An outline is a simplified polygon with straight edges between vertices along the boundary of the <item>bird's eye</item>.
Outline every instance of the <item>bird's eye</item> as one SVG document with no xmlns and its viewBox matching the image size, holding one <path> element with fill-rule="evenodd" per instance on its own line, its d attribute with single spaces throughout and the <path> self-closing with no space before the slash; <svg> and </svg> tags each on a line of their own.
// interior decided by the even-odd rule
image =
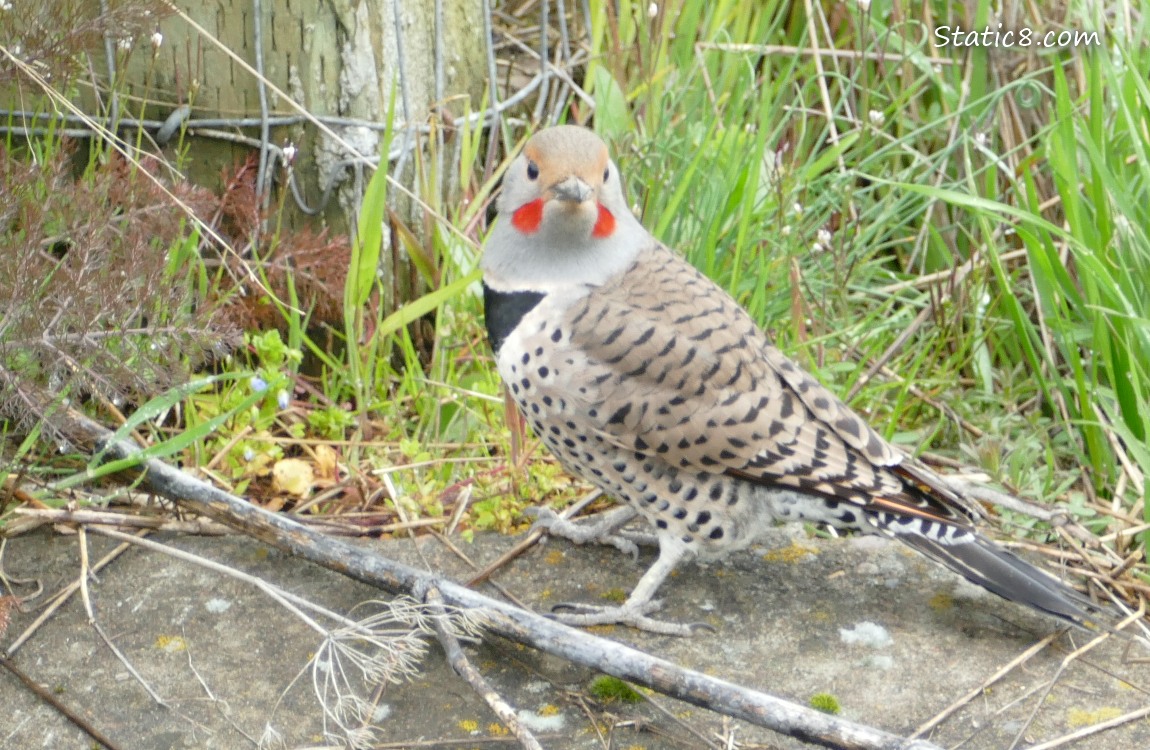
<svg viewBox="0 0 1150 750">
<path fill-rule="evenodd" d="M 604 183 L 605 183 L 609 180 L 610 172 L 610 167 L 606 168 L 604 172 L 603 179 Z"/>
<path fill-rule="evenodd" d="M 539 175 L 539 169 L 537 165 L 533 162 L 529 161 L 527 168 L 527 175 L 529 179 L 533 181 L 537 179 Z"/>
</svg>

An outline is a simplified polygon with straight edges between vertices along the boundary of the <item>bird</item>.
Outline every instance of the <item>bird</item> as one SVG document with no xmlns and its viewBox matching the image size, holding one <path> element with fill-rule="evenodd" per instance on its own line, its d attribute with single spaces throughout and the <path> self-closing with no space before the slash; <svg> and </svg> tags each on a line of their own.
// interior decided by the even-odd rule
<svg viewBox="0 0 1150 750">
<path fill-rule="evenodd" d="M 622 624 L 662 634 L 689 635 L 697 626 L 653 617 L 662 604 L 654 594 L 682 560 L 716 558 L 745 547 L 778 522 L 800 521 L 895 538 L 1001 597 L 1089 629 L 1096 607 L 1087 597 L 1003 548 L 976 528 L 981 511 L 931 469 L 891 445 L 829 389 L 785 355 L 726 291 L 649 233 L 628 206 L 620 173 L 603 139 L 580 125 L 557 125 L 532 134 L 507 167 L 481 260 L 485 323 L 498 370 L 519 412 L 567 471 L 586 480 L 621 504 L 596 523 L 577 525 L 544 510 L 538 521 L 546 530 L 582 542 L 595 539 L 629 550 L 632 543 L 618 531 L 636 516 L 646 520 L 657 538 L 659 555 L 621 605 L 566 604 L 551 615 L 570 625 Z"/>
</svg>

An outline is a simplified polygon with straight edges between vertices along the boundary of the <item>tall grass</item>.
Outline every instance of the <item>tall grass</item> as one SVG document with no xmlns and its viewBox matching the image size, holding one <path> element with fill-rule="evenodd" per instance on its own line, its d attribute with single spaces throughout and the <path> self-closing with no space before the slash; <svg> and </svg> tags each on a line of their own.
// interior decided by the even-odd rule
<svg viewBox="0 0 1150 750">
<path fill-rule="evenodd" d="M 930 33 L 936 24 L 993 25 L 992 5 L 981 1 L 966 18 L 944 3 L 841 3 L 809 24 L 800 3 L 687 2 L 660 4 L 653 19 L 646 3 L 592 3 L 596 20 L 588 78 L 598 105 L 594 126 L 614 142 L 635 203 L 653 232 L 731 290 L 788 351 L 811 366 L 898 443 L 963 459 L 1034 499 L 1070 500 L 1088 516 L 1084 498 L 1112 512 L 1150 516 L 1145 499 L 1150 417 L 1150 343 L 1147 149 L 1150 144 L 1146 19 L 1135 14 L 1136 27 L 1119 31 L 1083 14 L 1056 19 L 1015 16 L 1017 26 L 1099 30 L 1105 47 L 1053 51 L 935 48 Z"/>
<path fill-rule="evenodd" d="M 1031 18 L 1034 4 L 1004 3 L 1015 27 L 1097 29 L 1105 45 L 1095 49 L 1025 50 L 935 48 L 931 31 L 940 24 L 982 25 L 995 20 L 990 0 L 977 0 L 965 14 L 941 0 L 876 0 L 870 4 L 724 0 L 591 0 L 586 66 L 573 71 L 595 105 L 591 124 L 610 142 L 627 181 L 629 198 L 652 232 L 730 290 L 787 352 L 814 370 L 889 438 L 913 451 L 974 466 L 1027 497 L 1066 503 L 1102 531 L 1113 518 L 1150 520 L 1144 482 L 1150 466 L 1150 41 L 1145 7 L 1102 20 L 1075 6 L 1057 18 Z M 475 480 L 478 525 L 508 527 L 519 505 L 503 495 L 517 472 L 501 471 L 514 445 L 482 328 L 475 269 L 484 214 L 508 155 L 485 160 L 487 138 L 503 136 L 509 149 L 530 130 L 510 128 L 497 135 L 466 126 L 450 135 L 433 134 L 411 168 L 427 220 L 412 227 L 385 210 L 386 179 L 381 171 L 367 189 L 346 286 L 339 348 L 312 339 L 294 292 L 280 302 L 286 339 L 254 338 L 229 371 L 281 377 L 287 389 L 298 377 L 301 352 L 317 358 L 321 372 L 304 423 L 279 409 L 274 394 L 260 401 L 236 379 L 216 385 L 215 400 L 188 398 L 189 426 L 203 425 L 238 403 L 249 415 L 187 452 L 199 464 L 227 450 L 242 474 L 243 453 L 271 449 L 274 435 L 347 440 L 353 471 L 388 470 L 399 492 L 432 509 L 448 489 Z M 376 273 L 385 221 L 431 290 L 388 312 Z M 537 461 L 524 479 L 523 500 L 571 491 L 552 464 Z M 564 112 L 586 116 L 588 108 L 576 99 Z M 458 198 L 447 198 L 443 184 L 459 185 Z M 420 467 L 394 474 L 396 464 Z"/>
</svg>

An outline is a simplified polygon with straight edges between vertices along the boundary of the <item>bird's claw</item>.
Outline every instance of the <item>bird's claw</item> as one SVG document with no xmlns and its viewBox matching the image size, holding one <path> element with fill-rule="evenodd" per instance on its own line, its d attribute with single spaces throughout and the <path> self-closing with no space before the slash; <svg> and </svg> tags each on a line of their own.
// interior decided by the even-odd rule
<svg viewBox="0 0 1150 750">
<path fill-rule="evenodd" d="M 639 603 L 625 603 L 619 606 L 610 606 L 589 604 L 577 602 L 561 602 L 552 606 L 552 612 L 562 611 L 570 611 L 574 614 L 587 614 L 591 615 L 603 612 L 624 611 L 641 615 L 648 615 L 662 608 L 664 602 L 659 599 L 653 599 Z"/>
<path fill-rule="evenodd" d="M 524 515 L 531 517 L 535 519 L 531 527 L 530 531 L 549 531 L 551 526 L 558 521 L 565 520 L 550 508 L 543 506 L 531 506 L 526 508 L 522 511 Z"/>
<path fill-rule="evenodd" d="M 530 532 L 543 532 L 566 539 L 577 545 L 594 543 L 613 546 L 637 561 L 639 557 L 639 548 L 635 542 L 619 534 L 611 533 L 600 524 L 579 524 L 564 518 L 547 507 L 531 507 L 523 511 L 536 519 L 531 527 Z"/>
<path fill-rule="evenodd" d="M 716 631 L 713 627 L 704 623 L 676 623 L 649 617 L 651 613 L 661 608 L 662 600 L 652 600 L 641 603 L 628 603 L 618 606 L 605 606 L 568 602 L 555 604 L 549 617 L 565 624 L 580 627 L 617 624 L 626 625 L 636 629 L 657 634 L 684 637 L 692 636 L 701 630 Z"/>
</svg>

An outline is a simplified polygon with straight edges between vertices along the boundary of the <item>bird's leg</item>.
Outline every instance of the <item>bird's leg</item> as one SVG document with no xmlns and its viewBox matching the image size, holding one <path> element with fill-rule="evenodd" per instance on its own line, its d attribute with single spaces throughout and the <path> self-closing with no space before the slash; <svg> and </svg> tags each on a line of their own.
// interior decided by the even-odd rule
<svg viewBox="0 0 1150 750">
<path fill-rule="evenodd" d="M 639 551 L 638 545 L 652 546 L 657 543 L 657 538 L 653 535 L 637 533 L 619 533 L 620 528 L 636 516 L 637 512 L 630 505 L 622 505 L 600 515 L 596 520 L 577 523 L 563 518 L 550 509 L 543 507 L 528 509 L 536 518 L 531 531 L 544 530 L 551 535 L 564 538 L 580 545 L 590 542 L 613 546 L 637 559 Z"/>
<path fill-rule="evenodd" d="M 626 601 L 620 606 L 608 606 L 577 603 L 564 603 L 556 605 L 552 610 L 566 610 L 562 612 L 552 612 L 551 617 L 567 625 L 582 626 L 613 624 L 624 624 L 640 630 L 666 635 L 691 636 L 699 629 L 710 627 L 702 623 L 688 624 L 669 622 L 647 616 L 661 607 L 662 602 L 653 598 L 655 592 L 674 568 L 688 553 L 686 546 L 675 543 L 660 543 L 660 553 L 658 558 L 644 574 Z"/>
</svg>

